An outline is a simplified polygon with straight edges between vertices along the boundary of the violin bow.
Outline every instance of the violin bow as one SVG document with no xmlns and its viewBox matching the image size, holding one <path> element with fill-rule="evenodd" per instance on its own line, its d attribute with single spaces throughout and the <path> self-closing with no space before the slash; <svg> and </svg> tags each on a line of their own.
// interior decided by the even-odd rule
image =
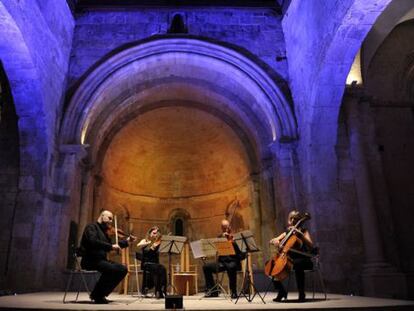
<svg viewBox="0 0 414 311">
<path fill-rule="evenodd" d="M 117 221 L 117 217 L 118 216 L 114 215 L 114 219 L 115 233 L 115 242 L 118 246 L 119 239 L 118 241 L 118 232 Z"/>
</svg>

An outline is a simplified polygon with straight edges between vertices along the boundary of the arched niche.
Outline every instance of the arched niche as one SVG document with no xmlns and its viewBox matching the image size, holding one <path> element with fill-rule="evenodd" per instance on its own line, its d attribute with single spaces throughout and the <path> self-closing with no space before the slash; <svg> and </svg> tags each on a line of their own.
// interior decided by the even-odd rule
<svg viewBox="0 0 414 311">
<path fill-rule="evenodd" d="M 227 204 L 234 199 L 235 192 L 225 192 L 236 188 L 237 184 L 213 188 L 206 192 L 181 192 L 176 197 L 174 193 L 135 192 L 143 187 L 115 189 L 117 187 L 105 187 L 108 180 L 105 161 L 117 139 L 131 124 L 139 123 L 149 115 L 167 109 L 181 109 L 204 115 L 200 120 L 208 119 L 213 120 L 211 124 L 219 124 L 239 147 L 245 172 L 241 202 L 247 212 L 244 216 L 261 241 L 261 217 L 267 217 L 267 225 L 271 226 L 273 216 L 266 214 L 275 207 L 273 200 L 261 201 L 260 180 L 264 167 L 262 162 L 272 157 L 269 145 L 279 141 L 296 139 L 296 125 L 289 103 L 274 82 L 262 68 L 248 58 L 233 50 L 213 43 L 191 38 L 161 38 L 130 47 L 105 60 L 83 80 L 69 101 L 61 129 L 61 145 L 79 145 L 87 147 L 88 156 L 85 162 L 85 182 L 82 193 L 82 222 L 89 221 L 92 214 L 97 214 L 103 202 L 109 202 L 107 208 L 116 210 L 119 206 L 126 206 L 132 212 L 131 202 L 121 202 L 120 192 L 141 198 L 141 203 L 147 200 L 159 205 L 170 205 L 171 209 L 179 208 L 178 201 L 186 197 L 198 200 L 219 195 L 223 196 L 219 204 L 223 210 L 212 216 L 213 208 L 204 202 L 206 217 L 214 217 L 217 227 L 212 229 L 211 223 L 205 223 L 207 231 L 194 230 L 199 236 L 219 231 L 219 222 L 224 217 Z M 164 227 L 168 226 L 168 218 L 157 214 L 155 219 L 132 213 L 131 220 L 141 224 L 143 234 L 151 222 Z M 168 214 L 169 208 L 164 208 L 163 213 Z M 119 156 L 116 161 L 123 162 Z M 193 227 L 198 225 L 193 221 Z"/>
</svg>

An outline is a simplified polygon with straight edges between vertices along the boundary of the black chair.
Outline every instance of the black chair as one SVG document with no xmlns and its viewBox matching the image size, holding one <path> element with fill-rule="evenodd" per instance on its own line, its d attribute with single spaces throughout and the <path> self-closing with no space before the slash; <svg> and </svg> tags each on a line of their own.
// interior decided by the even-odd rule
<svg viewBox="0 0 414 311">
<path fill-rule="evenodd" d="M 63 303 L 76 302 L 78 301 L 79 294 L 81 290 L 82 284 L 84 289 L 90 296 L 90 290 L 86 280 L 85 275 L 94 275 L 96 282 L 98 278 L 99 272 L 95 270 L 85 270 L 81 268 L 81 252 L 79 248 L 73 247 L 72 254 L 74 261 L 75 267 L 69 270 L 69 277 L 66 285 L 65 292 L 63 298 Z M 78 284 L 78 288 L 75 300 L 73 301 L 67 301 L 66 299 L 68 291 L 72 284 L 73 278 L 74 280 L 74 275 L 79 275 L 81 280 Z"/>
<path fill-rule="evenodd" d="M 324 295 L 324 300 L 327 300 L 327 293 L 324 281 L 322 275 L 321 271 L 321 267 L 319 253 L 319 249 L 320 248 L 316 247 L 311 251 L 312 255 L 311 260 L 313 264 L 313 268 L 308 270 L 304 270 L 305 274 L 311 274 L 312 276 L 312 294 L 313 292 L 312 298 L 314 301 L 315 297 L 315 289 L 316 277 L 318 278 L 319 284 L 322 291 Z M 287 291 L 289 291 L 289 287 L 293 270 L 292 270 L 289 276 L 288 280 Z"/>
<path fill-rule="evenodd" d="M 319 283 L 324 295 L 324 300 L 327 300 L 327 294 L 325 284 L 322 276 L 321 269 L 319 253 L 319 249 L 318 247 L 314 247 L 310 253 L 312 255 L 311 260 L 313 264 L 313 268 L 308 270 L 304 270 L 305 274 L 311 274 L 312 276 L 312 293 L 313 291 L 312 299 L 315 299 L 315 276 L 318 277 Z M 274 277 L 269 277 L 270 280 L 266 288 L 264 296 L 265 297 L 269 291 L 273 284 Z M 286 288 L 286 291 L 288 294 L 291 281 L 292 274 L 294 274 L 294 270 L 290 271 Z"/>
</svg>

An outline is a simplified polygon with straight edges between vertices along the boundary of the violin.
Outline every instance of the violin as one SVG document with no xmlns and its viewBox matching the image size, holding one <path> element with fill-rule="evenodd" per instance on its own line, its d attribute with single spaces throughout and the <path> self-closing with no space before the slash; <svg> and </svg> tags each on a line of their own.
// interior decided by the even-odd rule
<svg viewBox="0 0 414 311">
<path fill-rule="evenodd" d="M 154 251 L 155 251 L 157 247 L 161 244 L 161 241 L 162 235 L 160 231 L 157 231 L 155 235 L 153 236 L 150 235 L 147 239 L 146 237 L 146 241 L 150 242 L 149 243 L 147 246 L 149 246 L 149 250 L 150 249 Z"/>
<path fill-rule="evenodd" d="M 231 227 L 229 227 L 231 226 L 227 227 L 225 231 L 223 233 L 223 237 L 227 238 L 228 241 L 233 241 L 234 238 L 232 234 Z"/>
<path fill-rule="evenodd" d="M 106 231 L 106 234 L 109 236 L 117 236 L 122 239 L 126 239 L 130 238 L 132 240 L 136 240 L 136 238 L 134 235 L 126 233 L 126 232 L 119 228 L 115 228 L 114 226 L 109 226 Z"/>
<path fill-rule="evenodd" d="M 295 245 L 303 243 L 296 233 L 296 232 L 300 232 L 299 228 L 303 222 L 310 219 L 310 215 L 306 212 L 297 222 L 295 225 L 290 227 L 289 231 L 283 239 L 279 244 L 276 255 L 265 263 L 265 274 L 270 277 L 274 277 L 280 281 L 281 281 L 288 277 L 290 272 L 293 267 L 293 263 L 292 259 L 288 255 L 288 253 Z"/>
</svg>

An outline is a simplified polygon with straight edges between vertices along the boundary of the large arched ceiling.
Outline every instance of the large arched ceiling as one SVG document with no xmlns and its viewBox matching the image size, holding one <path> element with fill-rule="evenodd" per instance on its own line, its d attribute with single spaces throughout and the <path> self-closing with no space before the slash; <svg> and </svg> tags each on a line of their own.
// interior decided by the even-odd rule
<svg viewBox="0 0 414 311">
<path fill-rule="evenodd" d="M 278 139 L 296 139 L 296 126 L 291 109 L 283 95 L 274 83 L 263 70 L 250 60 L 235 51 L 210 43 L 195 39 L 183 38 L 162 38 L 129 48 L 111 57 L 90 73 L 76 91 L 69 104 L 62 130 L 62 143 L 83 143 L 90 144 L 92 157 L 96 157 L 101 146 L 110 135 L 114 135 L 114 129 L 134 118 L 141 113 L 165 102 L 194 103 L 205 108 L 215 115 L 219 115 L 241 129 L 242 135 L 247 136 L 252 145 L 256 144 L 255 149 L 259 158 L 266 156 L 269 144 Z"/>
<path fill-rule="evenodd" d="M 141 115 L 131 121 L 120 130 L 113 138 L 105 155 L 101 172 L 105 184 L 112 189 L 126 194 L 160 198 L 179 198 L 206 195 L 224 192 L 244 184 L 249 177 L 249 162 L 246 155 L 245 148 L 232 129 L 220 119 L 206 112 L 193 108 L 171 106 L 152 110 Z"/>
</svg>

